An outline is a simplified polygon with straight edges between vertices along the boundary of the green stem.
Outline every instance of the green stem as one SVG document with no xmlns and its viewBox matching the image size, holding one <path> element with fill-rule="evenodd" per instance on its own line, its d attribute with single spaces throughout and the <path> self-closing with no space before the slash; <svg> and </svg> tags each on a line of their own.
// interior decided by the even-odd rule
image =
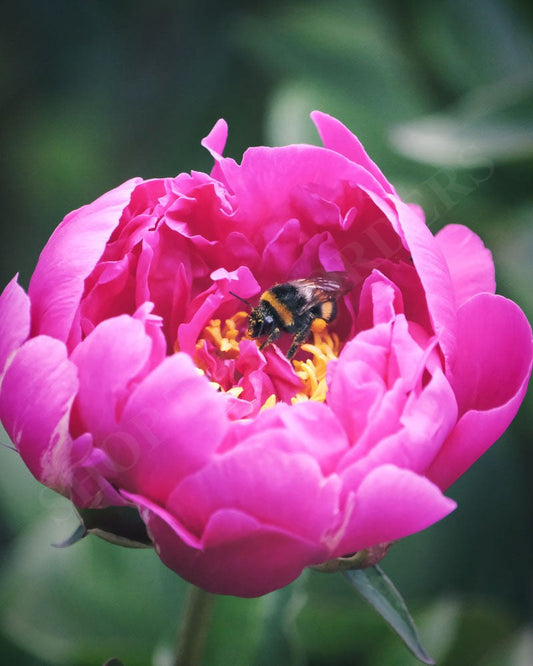
<svg viewBox="0 0 533 666">
<path fill-rule="evenodd" d="M 215 599 L 215 595 L 206 592 L 192 584 L 189 588 L 181 626 L 179 632 L 174 666 L 200 666 L 206 642 L 210 620 Z"/>
</svg>

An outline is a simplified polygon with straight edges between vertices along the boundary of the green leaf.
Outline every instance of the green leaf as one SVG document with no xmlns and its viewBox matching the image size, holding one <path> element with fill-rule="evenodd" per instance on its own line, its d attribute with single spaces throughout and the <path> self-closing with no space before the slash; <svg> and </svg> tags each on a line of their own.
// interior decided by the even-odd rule
<svg viewBox="0 0 533 666">
<path fill-rule="evenodd" d="M 202 666 L 217 666 L 221 664 L 230 664 L 234 666 L 248 666 L 253 663 L 256 647 L 260 636 L 264 611 L 265 597 L 246 599 L 224 595 L 219 595 L 216 599 L 208 635 Z"/>
<path fill-rule="evenodd" d="M 296 619 L 307 598 L 305 587 L 308 577 L 304 574 L 295 582 L 264 597 L 262 625 L 262 631 L 257 645 L 254 666 L 269 666 L 273 664 L 280 666 L 302 666 L 306 663 L 304 646 L 298 634 L 296 626 Z"/>
<path fill-rule="evenodd" d="M 57 514 L 34 524 L 15 540 L 3 563 L 0 579 L 0 629 L 16 644 L 49 663 L 82 666 L 101 664 L 113 656 L 129 666 L 147 666 L 155 653 L 173 645 L 175 632 L 182 608 L 185 583 L 161 563 L 153 550 L 118 548 L 91 536 L 68 548 L 58 549 L 50 547 L 51 542 L 57 542 L 70 526 L 57 522 Z"/>
<path fill-rule="evenodd" d="M 58 548 L 65 548 L 71 546 L 85 538 L 88 534 L 87 530 L 83 524 L 80 524 L 70 536 L 63 541 L 56 543 L 52 543 L 53 547 Z"/>
<path fill-rule="evenodd" d="M 153 545 L 137 509 L 133 507 L 120 507 L 114 506 L 101 509 L 77 509 L 86 531 L 114 544 L 134 548 L 151 548 Z"/>
<path fill-rule="evenodd" d="M 53 491 L 36 482 L 35 478 L 30 472 L 16 450 L 11 450 L 12 446 L 8 435 L 0 423 L 0 466 L 2 470 L 0 477 L 0 508 L 7 527 L 14 533 L 20 532 L 21 526 L 40 519 L 42 515 L 48 513 L 52 506 L 55 511 L 58 500 L 68 507 L 68 514 L 72 513 L 70 504 Z M 62 534 L 60 538 L 65 538 Z"/>
<path fill-rule="evenodd" d="M 533 80 L 530 76 L 520 78 L 514 77 L 471 90 L 453 108 L 443 113 L 429 115 L 397 125 L 391 130 L 391 141 L 397 150 L 411 159 L 444 167 L 470 168 L 491 166 L 495 163 L 516 161 L 530 159 L 533 154 L 533 124 L 530 119 L 533 106 Z"/>
<path fill-rule="evenodd" d="M 391 581 L 377 565 L 367 569 L 350 570 L 343 573 L 349 582 L 361 595 L 382 617 L 398 635 L 417 659 L 426 664 L 435 664 L 434 660 L 428 655 L 422 646 L 415 626 L 403 599 Z"/>
</svg>

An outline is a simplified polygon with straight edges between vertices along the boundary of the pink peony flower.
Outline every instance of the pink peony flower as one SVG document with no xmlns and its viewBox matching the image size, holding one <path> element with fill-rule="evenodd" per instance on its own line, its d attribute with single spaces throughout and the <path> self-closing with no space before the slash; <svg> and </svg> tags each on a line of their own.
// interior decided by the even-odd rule
<svg viewBox="0 0 533 666">
<path fill-rule="evenodd" d="M 463 226 L 453 225 L 432 236 L 419 209 L 403 202 L 352 134 L 335 119 L 315 111 L 313 118 L 325 147 L 303 145 L 249 148 L 240 164 L 222 155 L 228 127 L 220 120 L 203 143 L 216 161 L 211 175 L 195 172 L 165 179 L 131 180 L 65 217 L 42 252 L 27 293 L 13 279 L 0 300 L 0 418 L 34 477 L 84 507 L 137 506 L 163 562 L 189 581 L 215 593 L 258 596 L 291 582 L 307 567 L 405 537 L 441 519 L 456 506 L 442 494 L 506 429 L 523 399 L 532 365 L 532 331 L 522 312 L 513 302 L 495 294 L 493 259 L 478 237 Z M 292 339 L 286 334 L 263 350 L 246 334 L 247 316 L 235 294 L 254 303 L 273 284 L 330 271 L 345 271 L 354 287 L 338 300 L 338 317 L 322 331 L 318 325 L 291 362 L 284 356 Z"/>
</svg>

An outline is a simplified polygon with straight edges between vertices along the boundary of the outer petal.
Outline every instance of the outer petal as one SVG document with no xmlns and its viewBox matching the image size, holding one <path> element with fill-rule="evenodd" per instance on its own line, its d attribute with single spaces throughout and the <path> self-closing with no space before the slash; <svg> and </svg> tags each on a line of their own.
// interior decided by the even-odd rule
<svg viewBox="0 0 533 666">
<path fill-rule="evenodd" d="M 234 510 L 223 511 L 213 515 L 201 543 L 195 544 L 180 536 L 180 528 L 169 513 L 140 496 L 128 494 L 128 498 L 137 505 L 152 537 L 157 551 L 163 563 L 188 581 L 213 593 L 250 597 L 260 596 L 286 585 L 298 577 L 305 566 L 322 562 L 328 559 L 329 551 L 325 546 L 307 541 L 273 526 L 262 524 L 253 517 Z"/>
<path fill-rule="evenodd" d="M 136 178 L 128 181 L 89 204 L 67 215 L 50 239 L 42 252 L 29 286 L 29 294 L 32 305 L 33 334 L 46 334 L 66 342 L 84 287 L 84 281 L 102 254 L 106 243 L 120 219 L 121 213 L 130 200 L 131 192 L 142 179 Z"/>
<path fill-rule="evenodd" d="M 476 234 L 466 227 L 461 225 L 448 225 L 436 234 L 438 244 L 446 259 L 449 269 L 454 289 L 456 303 L 458 307 L 471 297 L 482 292 L 495 293 L 496 286 L 494 265 L 491 252 L 485 247 L 482 241 Z"/>
<path fill-rule="evenodd" d="M 296 535 L 301 538 L 319 543 L 323 535 L 335 519 L 340 488 L 339 479 L 335 476 L 325 480 L 316 461 L 307 454 L 280 451 L 268 446 L 269 434 L 258 433 L 230 452 L 213 458 L 208 465 L 183 481 L 168 499 L 167 508 L 189 529 L 199 536 L 203 534 L 211 516 L 220 511 L 229 509 L 248 514 L 263 524 L 270 525 Z M 281 429 L 277 435 L 277 439 L 294 438 L 294 434 Z"/>
<path fill-rule="evenodd" d="M 136 387 L 124 408 L 117 429 L 106 438 L 103 447 L 120 470 L 119 475 L 121 486 L 133 492 L 140 492 L 154 501 L 164 503 L 168 495 L 185 475 L 193 473 L 210 459 L 224 436 L 229 423 L 227 418 L 225 397 L 211 387 L 205 377 L 200 376 L 189 357 L 181 352 L 166 359 Z"/>
<path fill-rule="evenodd" d="M 145 331 L 143 323 L 126 315 L 103 321 L 73 352 L 72 359 L 79 369 L 80 385 L 76 406 L 84 428 L 93 434 L 98 445 L 107 435 L 115 430 L 123 407 L 132 390 L 134 381 L 141 378 L 151 354 L 152 340 Z"/>
<path fill-rule="evenodd" d="M 5 374 L 0 393 L 0 419 L 30 470 L 38 480 L 60 491 L 65 490 L 70 474 L 70 437 L 68 433 L 68 421 L 72 402 L 78 387 L 76 367 L 68 358 L 64 344 L 45 335 L 27 341 L 15 355 Z"/>
<path fill-rule="evenodd" d="M 309 454 L 319 465 L 324 476 L 334 473 L 339 459 L 349 448 L 349 443 L 344 430 L 332 411 L 323 403 L 308 401 L 291 405 L 279 404 L 274 408 L 261 413 L 255 420 L 254 431 L 266 433 L 270 423 L 273 428 L 276 424 L 292 433 L 297 433 L 297 437 L 286 438 L 287 451 L 294 453 L 298 452 Z M 272 433 L 273 445 L 282 449 L 284 445 L 277 437 L 274 429 Z"/>
<path fill-rule="evenodd" d="M 215 124 L 207 136 L 201 141 L 201 145 L 207 149 L 212 154 L 215 159 L 219 159 L 223 153 L 227 139 L 228 133 L 228 127 L 226 121 L 223 119 L 219 119 Z"/>
<path fill-rule="evenodd" d="M 466 302 L 458 312 L 459 334 L 459 349 L 456 363 L 452 372 L 451 383 L 457 398 L 460 415 L 471 409 L 486 410 L 501 406 L 522 390 L 531 372 L 532 354 L 532 337 L 531 328 L 521 309 L 513 302 L 501 296 L 481 294 Z"/>
<path fill-rule="evenodd" d="M 250 148 L 245 152 L 241 166 L 225 157 L 218 163 L 230 188 L 239 204 L 237 217 L 246 223 L 251 233 L 260 230 L 268 240 L 279 230 L 280 225 L 279 220 L 284 221 L 294 216 L 294 199 L 303 188 L 316 184 L 324 191 L 339 189 L 343 181 L 356 184 L 357 188 L 374 195 L 373 200 L 387 215 L 392 212 L 390 206 L 384 202 L 385 193 L 373 175 L 363 167 L 337 153 L 318 147 L 302 144 L 277 148 L 261 147 Z M 274 223 L 274 233 L 270 226 Z"/>
<path fill-rule="evenodd" d="M 374 545 L 399 539 L 421 530 L 443 518 L 455 508 L 455 502 L 443 496 L 438 487 L 426 479 L 408 470 L 398 468 L 392 465 L 385 465 L 375 469 L 367 475 L 352 498 L 352 509 L 346 524 L 342 529 L 340 541 L 336 549 L 335 556 L 343 556 Z"/>
<path fill-rule="evenodd" d="M 395 194 L 394 189 L 377 166 L 370 158 L 362 145 L 355 135 L 343 124 L 338 120 L 327 114 L 317 111 L 312 111 L 311 117 L 319 133 L 325 148 L 335 151 L 343 155 L 352 161 L 360 165 L 373 175 L 376 180 L 387 193 Z"/>
<path fill-rule="evenodd" d="M 449 367 L 453 363 L 456 347 L 456 310 L 453 285 L 446 260 L 440 248 L 423 219 L 422 213 L 415 207 L 409 206 L 396 198 L 390 200 L 397 209 L 401 231 L 405 239 L 425 292 L 431 321 Z"/>
<path fill-rule="evenodd" d="M 390 392 L 385 396 L 379 409 L 375 411 L 370 425 L 361 441 L 343 461 L 343 477 L 351 489 L 355 489 L 374 468 L 389 464 L 408 469 L 423 475 L 434 460 L 456 422 L 457 409 L 454 395 L 442 371 L 438 370 L 419 396 L 412 393 L 403 408 L 403 413 L 397 414 L 386 404 L 394 399 L 394 393 Z"/>
<path fill-rule="evenodd" d="M 488 294 L 481 294 L 466 302 L 459 311 L 459 353 L 451 382 L 458 400 L 460 419 L 428 472 L 428 476 L 444 490 L 466 471 L 503 433 L 514 417 L 523 399 L 531 372 L 533 349 L 530 325 L 518 306 L 505 298 Z"/>
<path fill-rule="evenodd" d="M 28 337 L 30 330 L 30 302 L 28 297 L 22 288 L 17 283 L 17 277 L 16 275 L 6 287 L 0 296 L 0 377 L 7 360 L 12 352 L 16 350 Z"/>
</svg>

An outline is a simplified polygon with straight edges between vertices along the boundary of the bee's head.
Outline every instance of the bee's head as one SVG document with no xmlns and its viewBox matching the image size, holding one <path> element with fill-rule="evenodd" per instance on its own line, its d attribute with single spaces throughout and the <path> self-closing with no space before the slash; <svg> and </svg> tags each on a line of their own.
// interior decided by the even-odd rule
<svg viewBox="0 0 533 666">
<path fill-rule="evenodd" d="M 253 338 L 258 338 L 269 334 L 272 330 L 274 326 L 274 318 L 270 312 L 261 304 L 252 310 L 249 317 L 248 328 L 249 335 Z"/>
</svg>

